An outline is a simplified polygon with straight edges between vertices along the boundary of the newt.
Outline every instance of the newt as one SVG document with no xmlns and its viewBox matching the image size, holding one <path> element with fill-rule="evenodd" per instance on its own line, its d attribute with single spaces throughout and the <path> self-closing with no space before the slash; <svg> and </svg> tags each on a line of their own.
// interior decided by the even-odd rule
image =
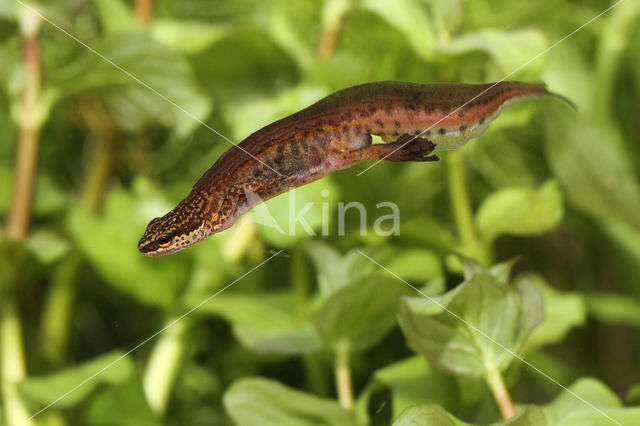
<svg viewBox="0 0 640 426">
<path fill-rule="evenodd" d="M 150 256 L 163 256 L 179 251 L 231 226 L 238 217 L 253 207 L 251 200 L 265 200 L 318 179 L 336 170 L 348 168 L 362 162 L 375 160 L 428 162 L 438 160 L 434 152 L 458 148 L 472 138 L 480 136 L 506 105 L 516 101 L 551 95 L 572 104 L 568 99 L 547 90 L 543 84 L 504 81 L 493 84 L 422 84 L 389 81 L 363 84 L 341 90 L 326 97 L 306 108 L 260 129 L 223 154 L 196 183 L 188 196 L 166 215 L 151 220 L 138 245 L 139 251 Z M 386 143 L 372 144 L 372 135 L 381 136 Z"/>
</svg>

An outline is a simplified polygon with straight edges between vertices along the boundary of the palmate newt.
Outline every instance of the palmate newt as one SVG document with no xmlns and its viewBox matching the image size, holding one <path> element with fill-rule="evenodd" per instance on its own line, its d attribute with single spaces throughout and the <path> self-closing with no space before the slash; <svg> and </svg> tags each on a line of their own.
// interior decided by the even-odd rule
<svg viewBox="0 0 640 426">
<path fill-rule="evenodd" d="M 550 92 L 541 84 L 504 81 L 494 84 L 421 84 L 388 81 L 364 84 L 341 90 L 300 111 L 260 129 L 223 154 L 197 182 L 187 197 L 168 213 L 150 222 L 138 245 L 139 251 L 150 256 L 163 256 L 176 252 L 232 225 L 237 218 L 252 207 L 251 194 L 258 195 L 254 199 L 265 200 L 320 178 L 335 170 L 348 168 L 361 162 L 374 160 L 401 161 L 433 161 L 439 159 L 432 152 L 460 147 L 472 138 L 482 135 L 504 106 L 518 100 L 549 95 L 571 102 L 559 95 Z M 373 144 L 371 135 L 380 135 L 386 143 Z"/>
</svg>

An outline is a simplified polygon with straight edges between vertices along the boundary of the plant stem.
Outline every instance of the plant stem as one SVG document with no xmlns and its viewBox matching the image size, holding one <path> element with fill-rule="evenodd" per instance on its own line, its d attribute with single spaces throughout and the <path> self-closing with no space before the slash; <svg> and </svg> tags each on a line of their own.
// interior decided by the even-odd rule
<svg viewBox="0 0 640 426">
<path fill-rule="evenodd" d="M 336 387 L 339 401 L 342 406 L 347 409 L 352 409 L 354 405 L 354 401 L 351 372 L 349 365 L 349 358 L 350 352 L 348 343 L 346 341 L 338 344 L 335 349 L 335 371 Z"/>
<path fill-rule="evenodd" d="M 42 18 L 25 7 L 20 23 L 20 27 L 23 45 L 23 64 L 25 76 L 25 84 L 21 101 L 18 127 L 19 131 L 16 153 L 16 160 L 12 198 L 5 228 L 7 238 L 19 241 L 25 239 L 28 234 L 38 153 L 41 118 L 38 114 L 38 104 L 40 89 L 40 65 L 38 36 Z M 0 303 L 0 337 L 2 394 L 7 424 L 32 425 L 28 409 L 20 397 L 16 386 L 26 375 L 26 371 L 20 315 L 18 305 L 18 286 L 20 282 L 20 265 L 16 265 L 16 273 L 12 280 L 4 279 L 2 283 L 2 297 Z"/>
<path fill-rule="evenodd" d="M 477 235 L 474 223 L 472 210 L 466 183 L 466 175 L 461 151 L 457 150 L 448 153 L 446 158 L 448 183 L 449 189 L 451 206 L 458 235 L 462 243 L 464 249 L 464 254 L 469 255 L 481 262 L 486 264 L 490 263 L 490 254 L 488 249 L 482 244 Z"/>
<path fill-rule="evenodd" d="M 491 389 L 502 416 L 505 420 L 515 416 L 515 411 L 514 406 L 510 395 L 506 387 L 501 374 L 497 368 L 491 365 L 487 370 L 485 378 L 488 384 Z"/>
<path fill-rule="evenodd" d="M 290 273 L 294 294 L 294 302 L 296 317 L 298 321 L 303 322 L 308 320 L 310 283 L 308 266 L 305 261 L 305 256 L 302 247 L 297 247 L 292 251 L 291 258 L 291 266 Z M 317 354 L 307 353 L 302 356 L 303 367 L 305 372 L 305 378 L 309 389 L 314 395 L 321 396 L 327 396 L 330 392 L 330 386 L 325 373 L 325 365 Z"/>
<path fill-rule="evenodd" d="M 64 364 L 69 332 L 69 325 L 71 318 L 72 307 L 75 297 L 75 282 L 78 270 L 81 264 L 81 258 L 77 250 L 72 250 L 67 257 L 57 267 L 53 274 L 44 304 L 40 327 L 39 342 L 41 354 L 51 367 L 58 367 Z"/>
<path fill-rule="evenodd" d="M 40 91 L 40 82 L 41 78 L 39 52 L 38 36 L 41 18 L 26 8 L 21 20 L 21 32 L 23 40 L 23 65 L 25 77 L 25 84 L 20 107 L 19 124 L 19 133 L 16 152 L 16 159 L 12 197 L 6 223 L 6 236 L 16 240 L 22 240 L 27 237 L 31 212 L 31 208 L 38 155 L 41 120 L 38 116 L 38 102 Z"/>
<path fill-rule="evenodd" d="M 145 372 L 143 382 L 143 386 L 146 397 L 152 410 L 158 415 L 163 415 L 166 409 L 172 387 L 174 382 L 185 351 L 184 337 L 187 330 L 190 325 L 190 320 L 186 318 L 178 322 L 161 334 L 160 338 L 152 350 Z"/>
<path fill-rule="evenodd" d="M 148 25 L 151 21 L 153 9 L 153 0 L 134 0 L 134 7 L 135 15 L 139 22 L 143 25 Z"/>
<path fill-rule="evenodd" d="M 611 131 L 617 131 L 617 126 L 610 124 L 614 121 L 611 116 L 613 98 L 615 86 L 618 82 L 616 77 L 619 70 L 619 64 L 631 38 L 630 34 L 636 29 L 636 22 L 640 9 L 633 1 L 621 4 L 613 10 L 607 18 L 603 20 L 603 29 L 600 34 L 596 51 L 595 83 L 594 85 L 595 95 L 593 118 L 599 120 L 601 124 Z"/>
<path fill-rule="evenodd" d="M 322 12 L 322 31 L 318 43 L 316 51 L 316 57 L 320 60 L 326 59 L 333 53 L 342 23 L 343 16 L 350 7 L 350 0 L 327 0 Z"/>
<path fill-rule="evenodd" d="M 458 233 L 464 245 L 473 247 L 478 245 L 478 241 L 473 222 L 471 206 L 468 195 L 466 183 L 465 173 L 461 151 L 458 150 L 450 152 L 447 156 L 447 167 L 450 194 L 451 204 Z"/>
<path fill-rule="evenodd" d="M 40 326 L 39 343 L 43 356 L 53 366 L 59 366 L 63 364 L 69 336 L 72 308 L 75 297 L 75 284 L 78 271 L 82 264 L 81 257 L 77 250 L 73 249 L 67 258 L 56 268 L 45 301 Z M 117 128 L 108 114 L 98 103 L 89 103 L 78 108 L 91 132 L 90 153 L 86 168 L 84 172 L 83 186 L 80 197 L 84 208 L 91 213 L 98 213 L 107 190 L 115 156 L 115 147 L 117 139 Z"/>
<path fill-rule="evenodd" d="M 79 110 L 91 133 L 91 152 L 87 164 L 84 183 L 81 193 L 83 207 L 94 214 L 99 212 L 108 186 L 115 160 L 118 131 L 117 127 L 110 115 L 98 102 L 80 104 Z"/>
<path fill-rule="evenodd" d="M 308 303 L 310 283 L 307 273 L 304 254 L 301 248 L 296 248 L 291 255 L 291 277 L 294 293 L 296 320 L 303 321 L 307 318 L 308 312 Z"/>
<path fill-rule="evenodd" d="M 10 281 L 6 279 L 2 281 L 3 286 L 0 303 L 0 343 L 2 366 L 1 372 L 2 382 L 2 391 L 6 423 L 10 425 L 29 425 L 33 424 L 29 419 L 30 415 L 18 392 L 17 383 L 24 379 L 26 372 L 22 342 L 22 330 L 18 308 L 16 289 L 17 280 Z"/>
</svg>

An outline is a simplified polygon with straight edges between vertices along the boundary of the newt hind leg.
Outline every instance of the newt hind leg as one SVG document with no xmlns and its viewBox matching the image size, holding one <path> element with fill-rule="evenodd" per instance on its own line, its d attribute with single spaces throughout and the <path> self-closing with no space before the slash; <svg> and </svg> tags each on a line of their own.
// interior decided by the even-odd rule
<svg viewBox="0 0 640 426">
<path fill-rule="evenodd" d="M 437 161 L 440 159 L 435 155 L 428 155 L 435 149 L 436 145 L 432 142 L 426 139 L 417 137 L 407 134 L 403 134 L 393 142 L 384 144 L 375 144 L 353 151 L 353 154 L 358 157 L 359 161 L 376 160 L 383 160 L 399 162 L 408 161 Z"/>
</svg>

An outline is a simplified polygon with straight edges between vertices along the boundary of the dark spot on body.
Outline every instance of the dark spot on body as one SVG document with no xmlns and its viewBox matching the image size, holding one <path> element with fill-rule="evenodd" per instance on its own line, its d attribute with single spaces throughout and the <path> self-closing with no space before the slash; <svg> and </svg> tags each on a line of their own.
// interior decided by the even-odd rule
<svg viewBox="0 0 640 426">
<path fill-rule="evenodd" d="M 467 126 L 465 125 L 461 125 L 459 128 L 460 131 L 465 131 L 467 128 Z"/>
<path fill-rule="evenodd" d="M 483 118 L 480 118 L 479 123 L 481 126 L 485 121 L 485 117 L 481 117 Z"/>
<path fill-rule="evenodd" d="M 440 128 L 439 131 L 440 134 L 443 135 L 444 135 L 446 131 L 445 128 Z"/>
<path fill-rule="evenodd" d="M 379 119 L 378 120 L 377 118 L 376 123 L 379 127 L 384 127 L 383 122 Z"/>
<path fill-rule="evenodd" d="M 366 125 L 365 128 L 365 132 L 369 134 L 372 133 L 372 130 L 370 126 Z"/>
<path fill-rule="evenodd" d="M 430 131 L 432 130 L 426 130 L 426 132 L 424 134 L 428 136 L 430 136 L 432 132 Z"/>
<path fill-rule="evenodd" d="M 401 125 L 400 121 L 396 120 L 395 119 L 394 124 L 396 128 L 400 128 L 401 126 Z"/>
<path fill-rule="evenodd" d="M 408 108 L 412 111 L 416 111 L 416 106 L 414 105 L 408 105 Z"/>
</svg>

